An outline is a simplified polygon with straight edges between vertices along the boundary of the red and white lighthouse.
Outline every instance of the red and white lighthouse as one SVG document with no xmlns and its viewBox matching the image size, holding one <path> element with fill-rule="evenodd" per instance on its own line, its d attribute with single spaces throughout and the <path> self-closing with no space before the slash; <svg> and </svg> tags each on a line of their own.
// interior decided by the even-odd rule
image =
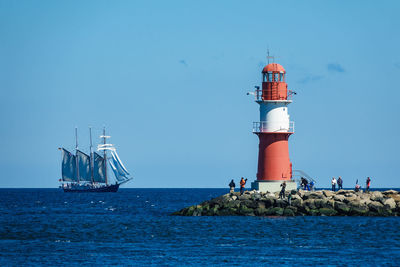
<svg viewBox="0 0 400 267">
<path fill-rule="evenodd" d="M 260 122 L 253 122 L 253 133 L 259 137 L 259 149 L 257 178 L 252 184 L 252 189 L 263 191 L 275 192 L 280 190 L 280 185 L 286 180 L 286 190 L 297 189 L 296 182 L 292 180 L 292 164 L 289 157 L 288 140 L 290 135 L 294 133 L 294 122 L 290 120 L 288 112 L 288 106 L 291 102 L 292 91 L 288 90 L 286 82 L 286 71 L 280 64 L 272 63 L 264 67 L 262 71 L 262 89 L 256 86 L 255 97 L 255 101 L 260 105 Z"/>
</svg>

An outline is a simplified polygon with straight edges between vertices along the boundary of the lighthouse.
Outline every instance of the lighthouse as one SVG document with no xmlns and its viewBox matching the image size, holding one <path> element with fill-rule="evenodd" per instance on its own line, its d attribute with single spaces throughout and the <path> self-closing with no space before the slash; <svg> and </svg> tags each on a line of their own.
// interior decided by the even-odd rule
<svg viewBox="0 0 400 267">
<path fill-rule="evenodd" d="M 255 94 L 255 102 L 259 105 L 260 117 L 259 121 L 253 123 L 253 133 L 257 135 L 259 139 L 259 145 L 257 179 L 251 185 L 252 189 L 258 190 L 264 192 L 276 192 L 281 189 L 280 185 L 285 181 L 287 190 L 296 189 L 297 187 L 296 182 L 292 180 L 292 164 L 289 157 L 288 139 L 294 132 L 294 122 L 290 120 L 288 112 L 288 105 L 292 102 L 291 98 L 293 93 L 288 87 L 286 83 L 286 71 L 280 64 L 274 63 L 270 63 L 262 69 L 262 87 L 256 86 Z"/>
</svg>

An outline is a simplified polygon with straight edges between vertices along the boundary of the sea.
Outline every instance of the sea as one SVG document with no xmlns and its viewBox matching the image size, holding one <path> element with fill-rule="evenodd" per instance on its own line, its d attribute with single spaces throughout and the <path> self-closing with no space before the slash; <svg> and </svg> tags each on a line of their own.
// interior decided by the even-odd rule
<svg viewBox="0 0 400 267">
<path fill-rule="evenodd" d="M 65 193 L 58 189 L 0 189 L 0 266 L 55 266 L 59 265 L 76 266 L 82 265 L 96 266 L 270 266 L 290 265 L 303 266 L 400 266 L 400 217 L 244 217 L 238 216 L 216 217 L 191 217 L 171 216 L 172 212 L 226 193 L 228 189 L 121 189 L 116 193 Z"/>
</svg>

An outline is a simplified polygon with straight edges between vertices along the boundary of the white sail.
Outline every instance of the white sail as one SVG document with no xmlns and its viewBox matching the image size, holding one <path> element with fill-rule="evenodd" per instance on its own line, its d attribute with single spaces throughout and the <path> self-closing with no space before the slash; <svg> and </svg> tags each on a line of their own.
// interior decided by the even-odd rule
<svg viewBox="0 0 400 267">
<path fill-rule="evenodd" d="M 118 155 L 116 152 L 117 151 L 111 151 L 112 159 L 115 167 L 120 175 L 127 178 L 129 177 L 129 173 L 123 164 Z"/>
<path fill-rule="evenodd" d="M 117 169 L 112 160 L 109 160 L 109 163 L 112 170 L 117 180 L 121 182 L 122 181 L 124 181 L 128 179 L 124 176 L 121 176 Z"/>
</svg>

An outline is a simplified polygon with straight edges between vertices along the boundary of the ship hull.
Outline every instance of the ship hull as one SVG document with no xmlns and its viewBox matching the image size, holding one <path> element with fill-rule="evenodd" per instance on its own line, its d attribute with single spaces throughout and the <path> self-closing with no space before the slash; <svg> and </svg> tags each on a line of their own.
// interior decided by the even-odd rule
<svg viewBox="0 0 400 267">
<path fill-rule="evenodd" d="M 64 192 L 79 193 L 98 193 L 113 192 L 117 192 L 119 188 L 119 184 L 111 184 L 113 185 L 102 186 L 104 187 L 92 188 L 63 188 Z"/>
</svg>

